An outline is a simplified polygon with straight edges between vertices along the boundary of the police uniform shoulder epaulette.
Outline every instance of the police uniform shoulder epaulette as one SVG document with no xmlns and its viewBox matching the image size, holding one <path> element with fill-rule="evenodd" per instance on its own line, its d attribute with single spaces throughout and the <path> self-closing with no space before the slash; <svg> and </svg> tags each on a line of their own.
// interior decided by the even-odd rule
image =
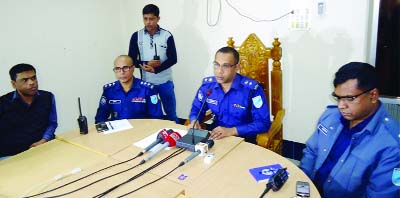
<svg viewBox="0 0 400 198">
<path fill-rule="evenodd" d="M 211 76 L 203 78 L 202 82 L 203 86 L 204 84 L 208 84 L 213 82 L 217 82 L 214 76 Z"/>
<path fill-rule="evenodd" d="M 111 82 L 113 83 L 108 83 L 103 86 L 104 91 L 105 90 L 109 88 L 114 87 L 116 84 L 116 82 Z"/>
<path fill-rule="evenodd" d="M 152 89 L 154 88 L 154 84 L 150 83 L 151 82 L 142 81 L 141 80 L 140 85 L 147 88 Z"/>
<path fill-rule="evenodd" d="M 330 109 L 337 108 L 339 106 L 335 105 L 327 105 L 327 107 L 325 108 Z"/>
<path fill-rule="evenodd" d="M 260 86 L 258 82 L 255 80 L 248 78 L 244 77 L 243 79 L 242 77 L 241 83 L 243 86 L 248 88 L 256 90 L 254 89 L 256 89 Z"/>
</svg>

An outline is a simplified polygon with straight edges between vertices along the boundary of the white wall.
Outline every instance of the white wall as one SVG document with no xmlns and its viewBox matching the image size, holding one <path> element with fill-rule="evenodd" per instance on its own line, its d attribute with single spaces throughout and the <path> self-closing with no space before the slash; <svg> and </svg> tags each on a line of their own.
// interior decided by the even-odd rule
<svg viewBox="0 0 400 198">
<path fill-rule="evenodd" d="M 178 104 L 177 109 L 178 117 L 187 118 L 195 92 L 204 76 L 212 75 L 211 63 L 216 50 L 225 45 L 228 37 L 233 36 L 236 44 L 240 44 L 250 33 L 255 33 L 269 47 L 274 37 L 279 37 L 283 51 L 282 64 L 284 75 L 284 106 L 287 110 L 284 122 L 284 138 L 293 141 L 304 142 L 314 130 L 315 123 L 327 104 L 332 104 L 329 95 L 332 91 L 332 76 L 339 66 L 350 61 L 365 61 L 367 56 L 367 39 L 369 1 L 361 0 L 326 0 L 326 16 L 319 17 L 312 13 L 311 18 L 311 29 L 307 31 L 290 31 L 288 27 L 289 17 L 273 22 L 256 23 L 240 16 L 222 0 L 222 10 L 219 23 L 214 27 L 209 27 L 206 22 L 207 0 L 144 0 L 96 1 L 92 0 L 80 1 L 61 1 L 41 0 L 31 1 L 0 1 L 0 47 L 1 95 L 11 90 L 7 73 L 10 66 L 20 62 L 29 62 L 38 67 L 41 88 L 53 91 L 57 98 L 60 125 L 59 132 L 76 128 L 77 109 L 75 100 L 77 96 L 83 97 L 85 112 L 92 124 L 101 91 L 101 85 L 114 79 L 111 69 L 113 58 L 118 54 L 127 53 L 130 36 L 135 31 L 143 27 L 141 12 L 144 5 L 152 2 L 161 8 L 160 25 L 173 33 L 176 42 L 178 54 L 178 64 L 173 67 L 174 72 L 175 90 Z M 230 0 L 231 3 L 245 13 L 260 19 L 268 19 L 275 18 L 297 7 L 309 7 L 314 13 L 317 0 Z M 212 21 L 216 20 L 218 0 L 210 0 Z"/>
<path fill-rule="evenodd" d="M 36 67 L 39 83 L 39 88 L 51 91 L 55 94 L 58 113 L 59 127 L 56 132 L 64 132 L 78 127 L 76 120 L 78 116 L 77 97 L 81 97 L 83 111 L 90 123 L 94 123 L 94 118 L 103 84 L 114 80 L 114 75 L 112 71 L 114 57 L 125 52 L 122 44 L 120 7 L 120 1 L 94 0 L 81 1 L 77 0 L 66 1 L 42 0 L 1 0 L 0 5 L 0 93 L 2 95 L 12 90 L 8 73 L 11 66 L 23 62 L 32 64 Z"/>
<path fill-rule="evenodd" d="M 153 3 L 159 6 L 161 11 L 160 25 L 173 33 L 176 41 L 178 53 L 178 63 L 174 68 L 174 78 L 178 103 L 177 112 L 180 117 L 187 117 L 195 92 L 204 76 L 212 75 L 211 63 L 216 50 L 225 45 L 228 37 L 233 36 L 236 44 L 240 44 L 250 33 L 255 33 L 266 45 L 271 46 L 274 37 L 279 37 L 282 44 L 283 53 L 282 62 L 284 89 L 284 106 L 286 110 L 286 116 L 284 122 L 284 138 L 291 141 L 305 142 L 314 130 L 316 122 L 326 105 L 333 104 L 329 96 L 332 91 L 332 78 L 335 71 L 342 65 L 351 61 L 365 61 L 367 52 L 367 39 L 369 1 L 361 0 L 348 1 L 344 0 L 326 1 L 326 14 L 322 17 L 317 17 L 316 12 L 317 0 L 282 0 L 278 1 L 268 0 L 230 0 L 231 4 L 237 7 L 243 12 L 259 19 L 272 19 L 299 7 L 308 7 L 311 11 L 311 29 L 307 31 L 289 31 L 289 17 L 273 22 L 256 23 L 240 16 L 222 0 L 222 10 L 219 23 L 214 27 L 209 27 L 206 22 L 207 0 L 177 0 L 173 1 L 163 0 L 154 1 L 138 0 L 133 1 L 125 0 L 126 5 L 124 13 L 136 12 L 140 15 L 141 8 L 148 3 Z M 130 13 L 124 31 L 124 39 L 128 41 L 131 33 L 137 29 L 142 28 L 142 23 L 135 20 Z M 208 0 L 211 7 L 212 21 L 216 21 L 216 14 L 218 10 L 218 0 Z"/>
</svg>

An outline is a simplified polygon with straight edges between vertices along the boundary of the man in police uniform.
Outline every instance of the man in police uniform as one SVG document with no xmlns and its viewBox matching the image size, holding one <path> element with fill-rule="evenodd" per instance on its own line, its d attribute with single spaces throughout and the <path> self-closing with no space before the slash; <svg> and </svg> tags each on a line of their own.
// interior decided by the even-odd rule
<svg viewBox="0 0 400 198">
<path fill-rule="evenodd" d="M 307 142 L 301 162 L 300 167 L 313 181 L 323 197 L 386 197 L 400 197 L 400 187 L 395 185 L 391 181 L 400 165 L 400 125 L 386 110 L 379 100 L 378 84 L 375 68 L 367 63 L 351 62 L 341 67 L 335 75 L 334 84 L 335 89 L 332 95 L 338 102 L 338 106 L 329 106 L 320 118 L 316 130 Z"/>
<path fill-rule="evenodd" d="M 118 81 L 104 85 L 103 89 L 103 93 L 101 97 L 100 102 L 95 119 L 96 123 L 110 120 L 129 119 L 156 118 L 162 118 L 161 106 L 157 94 L 153 89 L 153 85 L 149 83 L 133 77 L 134 67 L 132 59 L 126 55 L 120 55 L 115 59 L 113 71 L 114 71 Z"/>
<path fill-rule="evenodd" d="M 229 136 L 237 136 L 245 138 L 245 140 L 252 143 L 256 143 L 256 134 L 268 131 L 270 123 L 269 111 L 264 92 L 262 88 L 256 81 L 241 75 L 237 73 L 239 66 L 239 55 L 237 51 L 230 47 L 223 47 L 216 52 L 215 56 L 215 60 L 213 64 L 214 68 L 214 77 L 206 77 L 194 98 L 190 114 L 190 127 L 200 128 L 199 122 L 195 122 L 198 114 L 199 116 L 199 121 L 203 120 L 205 112 L 210 109 L 215 116 L 213 124 L 214 129 L 211 132 L 211 138 L 216 139 L 220 139 Z M 199 114 L 200 109 L 204 102 L 204 107 Z"/>
<path fill-rule="evenodd" d="M 177 63 L 177 54 L 174 39 L 172 34 L 158 25 L 160 18 L 159 14 L 160 12 L 158 7 L 153 4 L 148 4 L 142 9 L 143 19 L 145 27 L 132 34 L 129 46 L 129 55 L 133 58 L 135 66 L 141 69 L 141 76 L 142 80 L 149 82 L 155 85 L 154 88 L 160 96 L 163 108 L 166 114 L 166 119 L 174 121 L 178 123 L 179 121 L 176 114 L 176 100 L 174 90 L 174 85 L 172 77 L 172 66 Z"/>
</svg>

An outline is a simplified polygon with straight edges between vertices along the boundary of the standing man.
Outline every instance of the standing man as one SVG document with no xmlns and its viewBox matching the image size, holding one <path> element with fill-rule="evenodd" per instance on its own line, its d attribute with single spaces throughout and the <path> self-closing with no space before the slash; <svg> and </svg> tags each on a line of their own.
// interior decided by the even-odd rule
<svg viewBox="0 0 400 198">
<path fill-rule="evenodd" d="M 230 47 L 223 47 L 216 52 L 215 56 L 215 60 L 213 64 L 215 77 L 208 77 L 204 78 L 203 83 L 199 89 L 195 98 L 194 98 L 190 114 L 190 127 L 200 128 L 199 122 L 203 120 L 205 112 L 210 109 L 214 115 L 213 129 L 210 137 L 214 139 L 220 139 L 229 136 L 239 136 L 245 138 L 246 142 L 256 143 L 256 135 L 268 131 L 270 123 L 269 111 L 264 92 L 257 81 L 248 78 L 237 73 L 239 66 L 239 55 L 237 51 Z M 203 110 L 199 111 L 204 103 Z M 200 115 L 198 119 L 196 123 L 197 115 Z"/>
<path fill-rule="evenodd" d="M 159 94 L 167 119 L 178 123 L 179 121 L 176 114 L 176 101 L 174 91 L 174 84 L 172 78 L 172 67 L 177 61 L 177 55 L 174 40 L 172 34 L 168 31 L 159 27 L 158 23 L 160 19 L 159 14 L 159 9 L 156 5 L 150 4 L 143 7 L 143 19 L 145 27 L 132 35 L 129 48 L 129 55 L 133 58 L 135 66 L 141 68 L 141 74 L 142 80 L 149 82 L 155 85 L 155 89 Z"/>
<path fill-rule="evenodd" d="M 400 187 L 391 182 L 395 175 L 396 168 L 400 168 L 400 125 L 386 110 L 379 100 L 379 92 L 377 88 L 377 78 L 375 68 L 367 63 L 352 62 L 343 66 L 337 71 L 333 83 L 334 87 L 333 97 L 338 102 L 338 106 L 329 106 L 320 118 L 315 132 L 306 143 L 306 147 L 303 152 L 300 168 L 311 178 L 323 197 L 341 198 L 360 197 L 373 197 L 398 198 L 400 194 Z"/>
<path fill-rule="evenodd" d="M 38 83 L 35 68 L 31 65 L 22 63 L 12 67 L 9 72 L 11 80 L 11 84 L 16 90 L 0 97 L 0 157 L 15 155 L 28 149 L 39 145 L 53 139 L 55 131 L 58 125 L 57 122 L 57 115 L 54 95 L 50 92 L 41 90 L 38 90 Z"/>
<path fill-rule="evenodd" d="M 127 55 L 120 55 L 115 59 L 113 71 L 115 72 L 115 75 L 118 80 L 112 83 L 104 85 L 103 89 L 103 93 L 100 99 L 99 107 L 98 107 L 95 119 L 95 123 L 103 122 L 111 120 L 128 119 L 133 119 L 154 118 L 161 119 L 162 117 L 161 105 L 158 99 L 157 93 L 153 89 L 154 85 L 133 77 L 134 67 L 132 59 Z"/>
</svg>

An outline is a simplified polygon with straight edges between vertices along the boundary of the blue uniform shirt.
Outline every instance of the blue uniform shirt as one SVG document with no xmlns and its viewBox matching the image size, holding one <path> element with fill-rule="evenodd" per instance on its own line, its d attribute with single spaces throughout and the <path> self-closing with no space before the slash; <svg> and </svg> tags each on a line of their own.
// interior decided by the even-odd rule
<svg viewBox="0 0 400 198">
<path fill-rule="evenodd" d="M 130 90 L 126 93 L 125 92 L 119 81 L 115 81 L 115 82 L 104 85 L 103 89 L 103 93 L 101 97 L 99 106 L 96 114 L 95 121 L 96 123 L 110 120 L 129 119 L 158 118 L 157 119 L 162 118 L 162 112 L 160 102 L 158 98 L 157 94 L 153 89 L 153 85 L 149 83 L 136 78 L 134 78 L 132 85 Z"/>
<path fill-rule="evenodd" d="M 350 124 L 350 121 L 346 120 L 342 117 L 340 119 L 341 122 L 344 127 L 343 127 L 342 131 L 333 146 L 327 158 L 317 172 L 315 176 L 314 182 L 321 193 L 323 191 L 322 187 L 332 169 L 349 145 L 351 140 L 351 138 L 355 133 L 359 132 L 368 124 L 375 114 L 374 112 L 373 114 L 366 119 L 359 123 L 355 126 L 351 128 L 349 128 Z"/>
<path fill-rule="evenodd" d="M 323 192 L 322 197 L 342 198 L 353 197 L 397 197 L 400 193 L 400 186 L 395 186 L 392 182 L 392 176 L 395 168 L 400 168 L 400 128 L 399 124 L 387 111 L 382 104 L 375 113 L 375 114 L 362 130 L 351 135 L 351 139 L 349 144 L 332 169 L 323 184 Z M 316 174 L 327 158 L 344 127 L 341 121 L 341 115 L 337 107 L 329 107 L 321 117 L 318 122 L 316 131 L 312 135 L 306 143 L 306 147 L 303 152 L 303 157 L 300 164 L 300 168 L 309 176 L 311 180 L 315 180 Z"/>
<path fill-rule="evenodd" d="M 237 128 L 238 136 L 243 137 L 248 141 L 255 143 L 255 138 L 257 134 L 267 132 L 270 126 L 270 119 L 268 106 L 263 89 L 259 86 L 258 82 L 239 74 L 236 74 L 229 91 L 225 93 L 220 85 L 216 80 L 215 77 L 205 77 L 202 84 L 198 90 L 193 102 L 190 114 L 190 121 L 195 120 L 199 112 L 203 101 L 206 97 L 208 91 L 210 94 L 199 117 L 199 121 L 203 120 L 205 112 L 210 109 L 215 116 L 214 125 L 216 126 L 229 127 L 227 128 L 235 127 Z"/>
</svg>

